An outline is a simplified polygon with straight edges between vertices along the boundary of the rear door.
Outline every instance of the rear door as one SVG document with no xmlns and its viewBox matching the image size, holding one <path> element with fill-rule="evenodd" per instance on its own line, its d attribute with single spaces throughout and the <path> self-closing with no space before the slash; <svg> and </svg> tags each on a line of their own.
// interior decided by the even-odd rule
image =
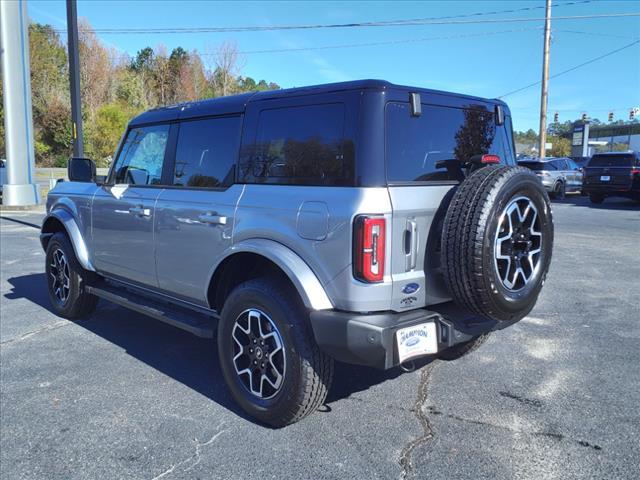
<svg viewBox="0 0 640 480">
<path fill-rule="evenodd" d="M 174 163 L 171 167 L 170 184 L 158 197 L 156 207 L 155 244 L 159 287 L 171 294 L 203 305 L 207 305 L 207 286 L 214 267 L 225 250 L 231 246 L 236 206 L 245 186 L 234 183 L 235 168 L 239 152 L 242 116 L 236 115 L 180 121 Z"/>
<path fill-rule="evenodd" d="M 412 115 L 409 102 L 394 101 L 386 103 L 385 112 L 386 172 L 393 212 L 391 235 L 392 251 L 391 269 L 393 284 L 392 309 L 399 310 L 447 301 L 449 297 L 440 268 L 440 245 L 438 234 L 448 203 L 447 196 L 452 194 L 452 187 L 464 178 L 459 164 L 475 155 L 489 153 L 498 155 L 503 163 L 513 163 L 514 159 L 511 143 L 503 127 L 495 125 L 495 113 L 481 105 L 465 108 L 422 104 L 421 116 Z"/>
<path fill-rule="evenodd" d="M 596 154 L 591 159 L 588 165 L 585 169 L 585 183 L 592 187 L 605 189 L 625 190 L 630 188 L 632 180 L 631 174 L 634 158 L 634 154 Z"/>
<path fill-rule="evenodd" d="M 94 197 L 92 207 L 92 235 L 95 266 L 98 271 L 118 278 L 147 286 L 157 286 L 154 252 L 154 223 L 155 203 L 163 188 L 163 166 L 170 137 L 170 124 L 162 124 L 136 127 L 129 130 L 110 175 L 109 182 L 98 189 Z"/>
</svg>

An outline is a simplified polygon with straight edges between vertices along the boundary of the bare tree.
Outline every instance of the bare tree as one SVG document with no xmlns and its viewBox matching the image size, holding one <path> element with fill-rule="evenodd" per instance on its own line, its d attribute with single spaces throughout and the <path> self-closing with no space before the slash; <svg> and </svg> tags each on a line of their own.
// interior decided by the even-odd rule
<svg viewBox="0 0 640 480">
<path fill-rule="evenodd" d="M 223 96 L 234 93 L 234 88 L 237 83 L 237 79 L 244 65 L 244 59 L 240 54 L 236 43 L 232 41 L 226 41 L 219 45 L 215 53 L 215 70 L 213 73 L 213 80 L 216 92 Z"/>
</svg>

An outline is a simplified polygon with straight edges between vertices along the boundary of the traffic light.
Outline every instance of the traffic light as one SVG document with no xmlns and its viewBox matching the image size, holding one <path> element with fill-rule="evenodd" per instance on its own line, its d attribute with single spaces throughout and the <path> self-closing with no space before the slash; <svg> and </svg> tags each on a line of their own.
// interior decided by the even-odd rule
<svg viewBox="0 0 640 480">
<path fill-rule="evenodd" d="M 555 112 L 554 117 L 554 123 L 558 123 L 559 119 L 559 115 L 558 112 Z"/>
<path fill-rule="evenodd" d="M 612 112 L 613 111 L 609 112 L 608 116 L 608 120 L 609 122 L 613 122 L 614 117 L 614 113 Z"/>
<path fill-rule="evenodd" d="M 586 121 L 587 119 L 588 118 L 586 113 L 582 113 L 581 119 L 583 120 L 581 121 Z"/>
<path fill-rule="evenodd" d="M 632 120 L 635 118 L 635 109 L 631 109 L 629 113 L 629 119 Z"/>
</svg>

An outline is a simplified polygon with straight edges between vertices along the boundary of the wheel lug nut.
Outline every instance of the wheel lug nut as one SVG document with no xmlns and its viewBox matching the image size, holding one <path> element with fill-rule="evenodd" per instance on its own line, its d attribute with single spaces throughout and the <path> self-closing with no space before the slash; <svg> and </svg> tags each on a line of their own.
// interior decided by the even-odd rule
<svg viewBox="0 0 640 480">
<path fill-rule="evenodd" d="M 253 362 L 254 365 L 257 365 L 257 361 L 255 359 Z"/>
<path fill-rule="evenodd" d="M 264 362 L 262 362 L 261 365 L 262 368 L 266 367 L 265 366 Z"/>
<path fill-rule="evenodd" d="M 249 353 L 253 353 L 253 349 L 251 347 L 249 350 Z"/>
</svg>

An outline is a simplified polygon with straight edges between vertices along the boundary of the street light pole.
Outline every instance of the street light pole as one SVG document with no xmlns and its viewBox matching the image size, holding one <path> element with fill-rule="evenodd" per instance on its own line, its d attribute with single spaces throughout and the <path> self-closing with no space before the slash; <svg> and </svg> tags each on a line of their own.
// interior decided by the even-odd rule
<svg viewBox="0 0 640 480">
<path fill-rule="evenodd" d="M 540 117 L 539 138 L 540 142 L 539 149 L 539 156 L 542 161 L 546 155 L 546 133 L 547 113 L 549 66 L 550 39 L 551 27 L 551 0 L 546 0 L 546 6 L 543 55 L 543 66 L 542 77 L 541 98 Z"/>
<path fill-rule="evenodd" d="M 76 0 L 66 0 L 67 14 L 68 49 L 69 65 L 70 93 L 72 121 L 73 157 L 84 157 L 83 139 L 82 116 L 80 88 L 80 81 L 78 43 L 77 8 Z"/>
</svg>

